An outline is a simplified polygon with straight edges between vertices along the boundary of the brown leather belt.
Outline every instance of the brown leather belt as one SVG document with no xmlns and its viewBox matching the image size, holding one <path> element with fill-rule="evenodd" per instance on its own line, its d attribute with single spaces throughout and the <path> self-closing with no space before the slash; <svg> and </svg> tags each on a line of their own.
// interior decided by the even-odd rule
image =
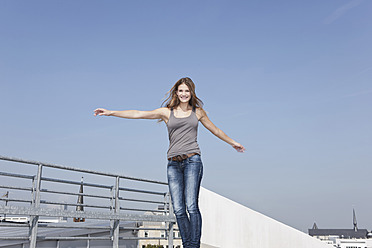
<svg viewBox="0 0 372 248">
<path fill-rule="evenodd" d="M 193 156 L 199 154 L 197 153 L 189 153 L 191 154 L 186 154 L 174 156 L 175 157 L 168 158 L 169 162 L 170 160 L 174 161 L 181 162 L 186 159 Z"/>
</svg>

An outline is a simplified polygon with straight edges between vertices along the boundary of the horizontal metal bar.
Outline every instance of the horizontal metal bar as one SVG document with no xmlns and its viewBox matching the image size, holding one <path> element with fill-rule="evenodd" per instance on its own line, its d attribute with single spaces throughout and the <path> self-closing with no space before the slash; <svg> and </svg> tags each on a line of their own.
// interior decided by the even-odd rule
<svg viewBox="0 0 372 248">
<path fill-rule="evenodd" d="M 119 200 L 130 201 L 136 202 L 151 203 L 159 204 L 163 204 L 166 202 L 155 201 L 143 200 L 139 199 L 125 198 L 119 197 Z"/>
<path fill-rule="evenodd" d="M 1 237 L 0 235 L 0 240 L 27 240 L 30 238 L 28 237 Z"/>
<path fill-rule="evenodd" d="M 45 240 L 111 240 L 111 237 L 109 236 L 91 237 L 81 237 L 83 236 L 77 237 L 62 237 L 58 236 L 54 237 L 50 236 L 38 236 L 37 239 L 38 241 Z"/>
<path fill-rule="evenodd" d="M 82 229 L 105 230 L 109 230 L 111 229 L 108 225 L 107 227 L 103 226 L 88 226 L 68 225 L 55 225 L 51 224 L 39 223 L 38 226 L 40 228 L 64 228 L 69 229 L 73 228 Z M 143 227 L 120 227 L 120 230 L 135 230 L 139 231 L 139 230 L 160 231 L 165 231 L 169 229 L 165 228 L 155 228 L 147 227 L 149 228 Z M 13 227 L 17 228 L 22 227 L 28 228 L 30 224 L 18 223 L 14 223 L 0 222 L 0 227 Z M 178 229 L 174 228 L 173 231 L 178 231 Z"/>
<path fill-rule="evenodd" d="M 0 198 L 0 201 L 16 202 L 21 202 L 32 203 L 32 201 L 30 200 L 17 199 L 13 198 Z"/>
<path fill-rule="evenodd" d="M 120 240 L 167 240 L 167 237 L 119 237 Z M 174 237 L 172 238 L 174 239 L 178 239 L 178 240 L 182 238 Z"/>
<path fill-rule="evenodd" d="M 166 231 L 170 229 L 165 228 L 139 228 L 137 229 L 133 228 L 133 230 L 151 230 L 149 231 L 153 230 L 162 231 Z M 179 231 L 179 229 L 175 228 L 173 228 L 173 231 Z M 132 229 L 127 229 L 130 230 Z"/>
<path fill-rule="evenodd" d="M 94 187 L 110 189 L 114 186 L 101 185 L 97 184 L 85 183 L 81 183 L 81 182 L 65 180 L 61 179 L 49 178 L 45 177 L 41 177 L 42 182 L 43 181 L 46 181 L 62 183 L 78 185 L 80 185 Z"/>
<path fill-rule="evenodd" d="M 119 240 L 165 240 L 168 238 L 164 237 L 119 237 Z"/>
<path fill-rule="evenodd" d="M 0 188 L 12 189 L 17 190 L 32 191 L 32 188 L 31 187 L 27 188 L 23 187 L 18 187 L 12 186 L 0 185 Z"/>
<path fill-rule="evenodd" d="M 150 212 L 166 213 L 165 211 L 148 209 L 138 209 L 128 208 L 124 208 L 120 207 L 120 210 L 135 211 Z"/>
<path fill-rule="evenodd" d="M 77 204 L 73 203 L 64 203 L 56 202 L 52 202 L 41 200 L 40 203 L 41 204 L 59 205 L 76 206 L 88 207 L 93 208 L 98 208 L 109 209 L 112 207 L 108 206 L 96 205 L 80 204 L 76 203 Z"/>
<path fill-rule="evenodd" d="M 163 192 L 158 192 L 150 191 L 140 190 L 128 188 L 125 188 L 119 187 L 119 190 L 134 192 L 141 193 L 152 194 L 165 196 L 167 194 Z"/>
<path fill-rule="evenodd" d="M 121 228 L 119 229 L 128 230 L 138 230 L 136 231 L 142 230 L 157 231 L 165 231 L 169 229 L 165 228 L 136 228 L 132 227 L 134 228 L 126 227 Z"/>
<path fill-rule="evenodd" d="M 0 172 L 0 176 L 16 177 L 19 178 L 33 179 L 35 177 L 33 176 L 18 174 L 4 172 Z"/>
<path fill-rule="evenodd" d="M 112 199 L 112 197 L 108 196 L 96 195 L 80 193 L 75 193 L 67 192 L 57 191 L 45 189 L 41 189 L 40 191 L 46 193 L 62 194 L 71 195 L 81 196 L 97 198 L 110 199 Z"/>
<path fill-rule="evenodd" d="M 29 225 L 28 224 L 20 223 L 14 223 L 4 222 L 0 222 L 0 227 L 17 227 L 15 228 L 24 227 L 29 227 Z"/>
<path fill-rule="evenodd" d="M 108 226 L 87 226 L 69 225 L 59 225 L 41 224 L 39 223 L 38 227 L 41 228 L 65 228 L 69 229 L 73 228 L 80 229 L 91 229 L 96 230 L 94 229 L 101 230 L 108 230 L 112 229 Z"/>
<path fill-rule="evenodd" d="M 108 212 L 76 211 L 53 209 L 37 208 L 39 209 L 23 207 L 15 206 L 0 206 L 0 214 L 21 215 L 35 216 L 54 217 L 80 218 L 95 219 L 111 220 L 132 221 L 138 221 L 161 222 L 175 222 L 176 220 L 174 215 L 153 215 L 137 214 L 115 213 Z"/>
<path fill-rule="evenodd" d="M 38 223 L 38 227 L 41 228 L 68 228 L 89 229 L 99 229 L 110 230 L 110 227 L 98 226 L 87 226 L 69 225 L 54 225 L 43 223 Z M 1 222 L 0 223 L 0 227 L 13 227 L 17 228 L 22 227 L 28 228 L 29 226 L 29 224 L 19 223 Z M 122 229 L 121 227 L 120 229 Z"/>
<path fill-rule="evenodd" d="M 117 174 L 99 172 L 91 170 L 77 168 L 64 166 L 36 161 L 25 160 L 21 159 L 2 156 L 0 154 L 0 160 L 29 164 L 34 165 L 40 165 L 40 164 L 46 167 L 73 171 L 89 173 L 90 174 L 95 174 L 105 176 L 114 177 L 118 177 L 124 179 L 138 181 L 152 183 L 156 184 L 169 185 L 165 182 L 157 181 L 154 180 L 144 179 L 132 177 L 121 175 L 115 175 Z"/>
<path fill-rule="evenodd" d="M 86 226 L 68 225 L 57 225 L 43 224 L 39 224 L 38 227 L 41 228 L 68 228 L 89 229 L 109 230 L 111 229 L 108 225 L 107 227 L 101 226 Z M 152 227 L 147 228 L 129 227 L 121 227 L 118 229 L 123 230 L 138 230 L 136 231 L 143 230 L 161 231 L 165 231 L 169 229 L 165 228 L 150 228 Z M 175 228 L 174 230 L 176 230 Z"/>
</svg>

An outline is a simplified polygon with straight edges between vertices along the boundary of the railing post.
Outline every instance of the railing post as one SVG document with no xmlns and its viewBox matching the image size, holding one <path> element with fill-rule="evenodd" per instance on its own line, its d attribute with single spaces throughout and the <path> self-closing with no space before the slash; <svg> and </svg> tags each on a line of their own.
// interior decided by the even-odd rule
<svg viewBox="0 0 372 248">
<path fill-rule="evenodd" d="M 169 248 L 173 248 L 173 240 L 174 224 L 173 222 L 169 222 L 168 225 L 168 246 Z M 165 195 L 167 196 L 166 199 L 167 202 L 169 207 L 169 215 L 172 216 L 174 215 L 172 201 L 171 203 L 171 198 L 169 192 Z"/>
<path fill-rule="evenodd" d="M 112 232 L 113 248 L 118 248 L 119 246 L 119 227 L 120 221 L 118 220 L 114 220 L 112 223 Z M 119 194 L 119 181 L 120 179 L 118 175 L 116 178 L 115 189 L 114 193 L 115 193 L 114 209 L 114 213 L 119 213 L 120 209 Z"/>
<path fill-rule="evenodd" d="M 88 235 L 87 244 L 87 248 L 90 248 L 90 239 L 89 238 L 91 237 L 89 233 Z"/>
<path fill-rule="evenodd" d="M 41 182 L 42 168 L 42 164 L 39 164 L 35 182 L 35 186 L 36 186 L 34 190 L 35 192 L 33 202 L 33 207 L 36 211 L 40 206 L 40 194 Z M 37 234 L 38 223 L 39 217 L 38 215 L 34 216 L 30 216 L 30 225 L 29 234 L 30 244 L 30 248 L 36 248 Z"/>
</svg>

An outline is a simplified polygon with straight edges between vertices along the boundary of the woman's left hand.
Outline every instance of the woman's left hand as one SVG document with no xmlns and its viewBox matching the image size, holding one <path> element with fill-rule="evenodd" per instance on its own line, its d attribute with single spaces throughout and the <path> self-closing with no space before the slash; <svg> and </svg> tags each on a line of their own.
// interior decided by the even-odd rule
<svg viewBox="0 0 372 248">
<path fill-rule="evenodd" d="M 239 152 L 243 153 L 246 149 L 241 144 L 237 143 L 236 143 L 232 145 L 234 149 L 235 149 Z"/>
</svg>

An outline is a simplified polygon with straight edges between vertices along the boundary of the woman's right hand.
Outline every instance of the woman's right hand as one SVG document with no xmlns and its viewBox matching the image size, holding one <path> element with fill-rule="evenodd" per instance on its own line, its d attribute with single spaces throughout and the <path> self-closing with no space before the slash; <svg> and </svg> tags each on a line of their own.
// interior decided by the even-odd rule
<svg viewBox="0 0 372 248">
<path fill-rule="evenodd" d="M 97 115 L 102 116 L 109 116 L 111 113 L 111 111 L 101 108 L 98 108 L 94 110 L 94 115 L 97 116 Z"/>
<path fill-rule="evenodd" d="M 245 152 L 246 148 L 245 150 L 244 146 L 236 142 L 232 145 L 234 149 L 237 149 L 235 150 L 242 153 Z"/>
</svg>

